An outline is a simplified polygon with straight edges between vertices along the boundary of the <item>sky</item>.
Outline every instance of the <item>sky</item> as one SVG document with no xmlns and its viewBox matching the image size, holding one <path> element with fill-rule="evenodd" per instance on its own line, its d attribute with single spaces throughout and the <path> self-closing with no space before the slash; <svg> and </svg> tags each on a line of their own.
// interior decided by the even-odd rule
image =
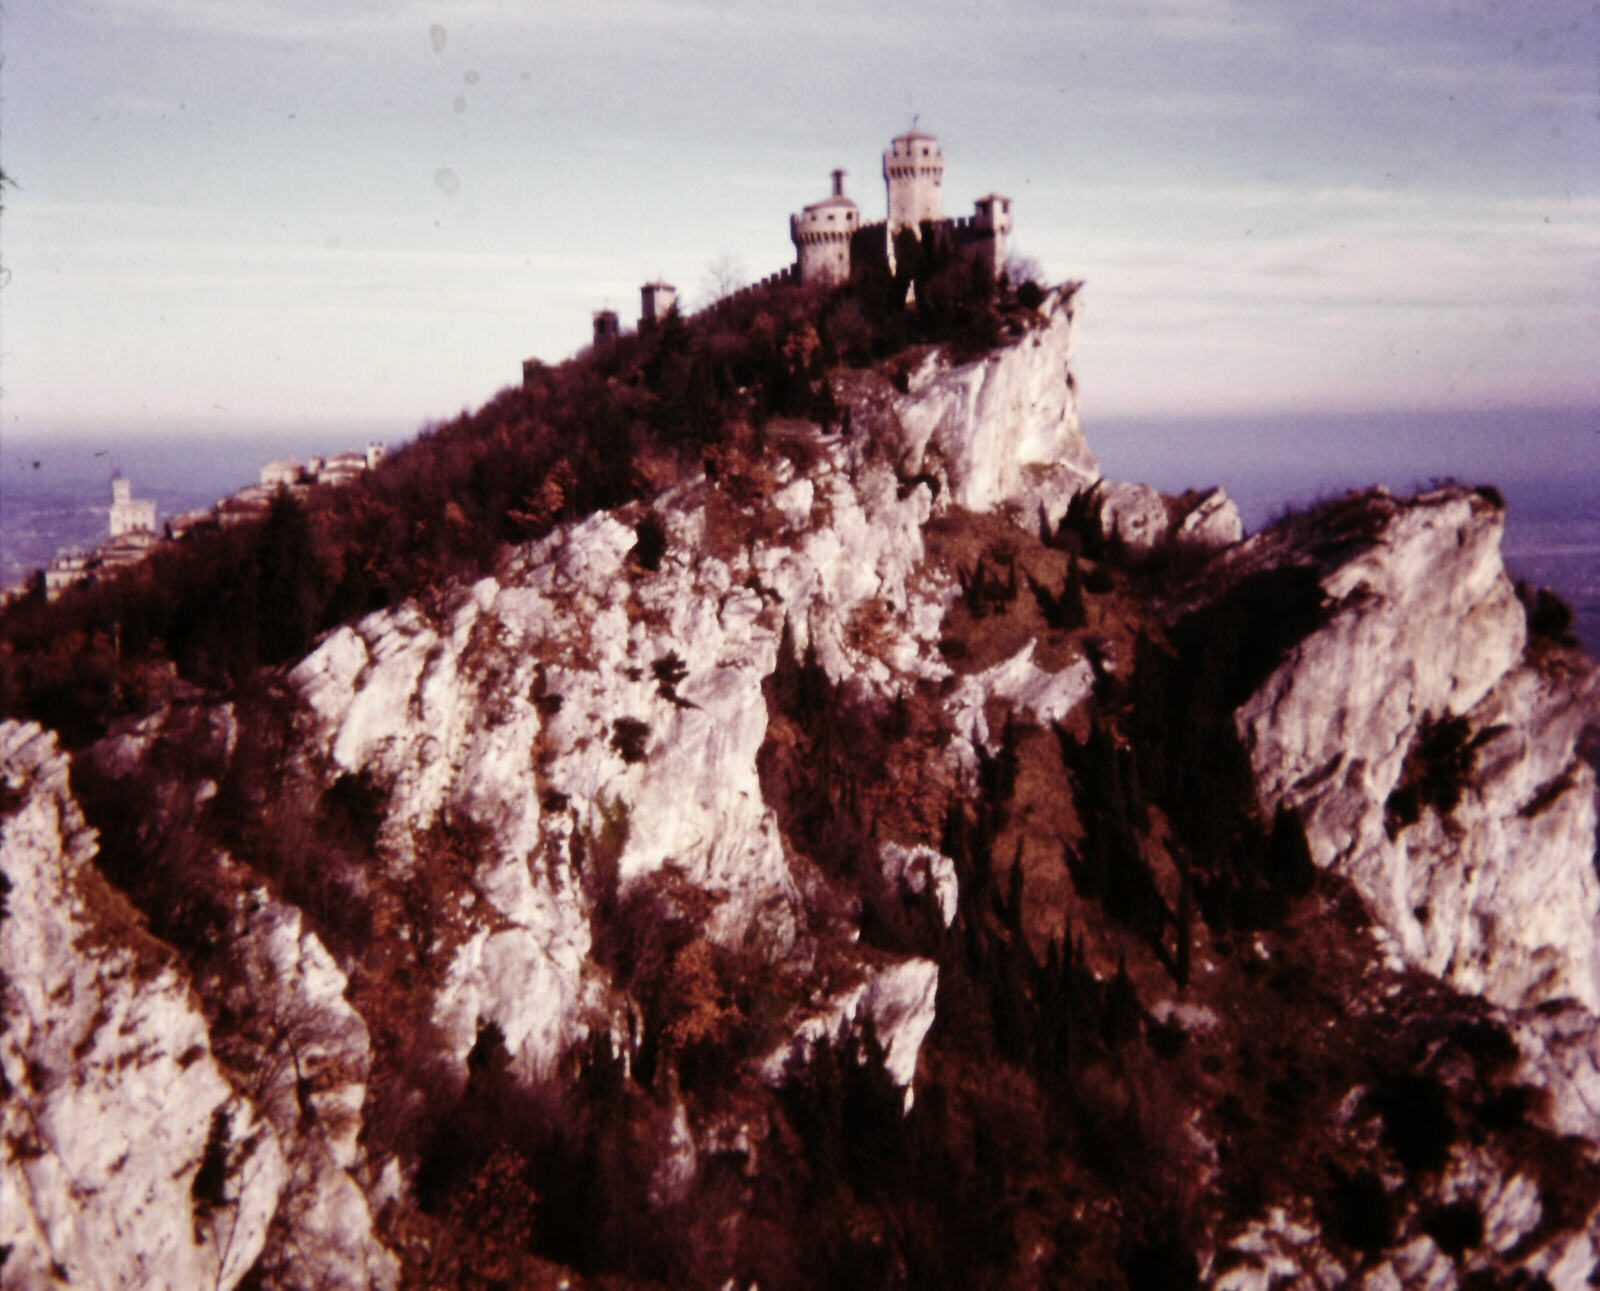
<svg viewBox="0 0 1600 1291">
<path fill-rule="evenodd" d="M 868 220 L 884 215 L 881 151 L 914 117 L 943 144 L 947 215 L 994 190 L 1014 199 L 1015 248 L 1053 278 L 1086 280 L 1077 376 L 1090 435 L 1096 418 L 1600 406 L 1600 6 L 1590 0 L 1098 0 L 814 0 L 804 6 L 739 0 L 0 0 L 0 163 L 11 180 L 0 221 L 0 436 L 165 429 L 198 435 L 359 423 L 399 439 L 514 384 L 525 356 L 559 361 L 585 344 L 596 307 L 636 318 L 639 283 L 662 277 L 701 302 L 720 263 L 758 278 L 793 261 L 787 216 L 823 196 L 837 165 Z"/>
</svg>

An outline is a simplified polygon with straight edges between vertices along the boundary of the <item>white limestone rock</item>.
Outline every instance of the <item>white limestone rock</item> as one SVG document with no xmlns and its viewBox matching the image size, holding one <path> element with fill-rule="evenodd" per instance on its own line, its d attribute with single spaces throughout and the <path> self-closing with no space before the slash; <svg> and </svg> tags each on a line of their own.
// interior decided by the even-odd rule
<svg viewBox="0 0 1600 1291">
<path fill-rule="evenodd" d="M 1042 670 L 1032 661 L 1037 642 L 1031 641 L 1011 658 L 984 671 L 964 676 L 944 702 L 945 710 L 951 715 L 956 731 L 970 744 L 982 744 L 992 752 L 997 751 L 986 710 L 993 701 L 1001 700 L 1039 726 L 1061 721 L 1077 705 L 1092 694 L 1096 682 L 1092 666 L 1086 658 L 1079 658 L 1057 673 Z"/>
<path fill-rule="evenodd" d="M 970 510 L 987 511 L 1009 502 L 1031 519 L 1042 507 L 1052 521 L 1059 518 L 1071 496 L 1099 478 L 1097 462 L 1079 426 L 1076 393 L 1068 371 L 1081 304 L 1075 286 L 1051 290 L 1040 308 L 1046 325 L 980 359 L 954 366 L 937 350 L 909 378 L 908 393 L 894 401 L 894 411 L 903 432 L 902 472 L 907 475 L 943 474 L 951 502 Z"/>
<path fill-rule="evenodd" d="M 262 1018 L 262 1047 L 254 1061 L 252 1098 L 282 1146 L 289 1171 L 279 1213 L 279 1226 L 288 1236 L 287 1249 L 267 1251 L 275 1285 L 293 1288 L 392 1288 L 398 1283 L 398 1263 L 375 1237 L 368 1202 L 356 1178 L 363 1156 L 358 1144 L 371 1055 L 367 1026 L 346 999 L 347 979 L 317 937 L 304 927 L 300 913 L 259 890 L 248 895 L 234 931 L 232 959 L 245 987 L 238 1008 Z"/>
<path fill-rule="evenodd" d="M 153 1288 L 234 1287 L 259 1255 L 287 1176 L 277 1138 L 247 1100 L 234 1095 L 212 1055 L 204 1020 L 175 958 L 145 932 L 138 916 L 91 865 L 97 843 L 68 789 L 69 761 L 37 726 L 0 722 L 0 780 L 15 799 L 0 816 L 0 864 L 9 883 L 6 918 L 0 921 L 0 973 L 5 983 L 0 1068 L 10 1091 L 0 1112 L 0 1243 L 10 1248 L 4 1271 L 6 1285 L 148 1286 Z M 221 1205 L 201 1207 L 192 1193 L 216 1118 L 227 1119 Z"/>
<path fill-rule="evenodd" d="M 880 848 L 880 864 L 885 877 L 903 891 L 918 895 L 931 890 L 946 928 L 953 924 L 959 907 L 959 883 L 953 860 L 935 849 L 921 844 L 911 847 L 887 841 Z"/>
<path fill-rule="evenodd" d="M 1164 539 L 1169 525 L 1167 506 L 1159 491 L 1147 484 L 1101 480 L 1091 488 L 1088 501 L 1103 541 L 1120 543 L 1128 552 L 1139 553 L 1149 551 Z"/>
<path fill-rule="evenodd" d="M 876 1039 L 884 1051 L 884 1067 L 896 1084 L 907 1089 L 907 1108 L 911 1107 L 912 1084 L 920 1046 L 934 1020 L 939 968 L 931 961 L 914 957 L 895 961 L 886 960 L 866 968 L 860 980 L 825 1000 L 798 1024 L 790 1037 L 757 1065 L 763 1079 L 779 1084 L 794 1064 L 806 1062 L 817 1043 L 832 1043 L 846 1036 L 865 1019 L 870 1019 Z"/>
<path fill-rule="evenodd" d="M 597 513 L 509 556 L 493 576 L 429 611 L 407 604 L 332 633 L 288 678 L 304 701 L 307 765 L 367 776 L 388 794 L 379 850 L 404 872 L 427 863 L 425 838 L 443 823 L 483 838 L 461 937 L 445 953 L 432 1015 L 461 1063 L 484 1022 L 495 1022 L 524 1073 L 547 1071 L 615 1002 L 590 954 L 598 857 L 612 863 L 621 893 L 671 873 L 716 897 L 707 933 L 715 940 L 809 963 L 805 898 L 790 868 L 774 812 L 763 800 L 756 759 L 768 726 L 763 683 L 774 671 L 784 630 L 828 672 L 886 696 L 902 685 L 949 675 L 937 644 L 952 586 L 920 569 L 934 491 L 901 484 L 908 474 L 942 474 L 957 505 L 1061 512 L 1069 496 L 1099 474 L 1079 428 L 1068 369 L 1076 302 L 1070 288 L 1047 299 L 1044 325 L 981 361 L 953 367 L 935 354 L 890 403 L 903 435 L 899 463 L 885 461 L 868 434 L 815 439 L 816 464 L 799 480 L 781 463 L 767 521 L 730 535 L 708 480 L 687 480 L 653 501 L 669 532 L 659 569 L 645 572 L 630 561 L 635 513 Z M 1042 721 L 1059 717 L 1093 685 L 1087 664 L 1048 675 L 1025 654 L 961 689 L 975 734 L 987 701 L 1000 696 Z M 886 1002 L 909 990 L 931 1010 L 932 978 L 875 964 L 862 990 L 882 1003 L 894 1066 L 908 1081 L 928 1015 Z"/>
<path fill-rule="evenodd" d="M 1521 663 L 1526 636 L 1524 614 L 1500 561 L 1501 508 L 1478 493 L 1452 487 L 1400 504 L 1381 492 L 1342 507 L 1358 533 L 1321 533 L 1317 574 L 1326 603 L 1325 622 L 1298 644 L 1235 715 L 1266 811 L 1286 804 L 1303 819 L 1314 861 L 1349 877 L 1408 962 L 1509 1007 L 1568 997 L 1600 1009 L 1600 886 L 1594 873 L 1594 776 L 1576 752 L 1579 734 L 1600 706 L 1594 670 L 1579 662 Z M 1390 838 L 1384 812 L 1423 724 L 1460 717 L 1476 764 L 1458 805 L 1443 818 L 1432 808 Z M 1289 558 L 1307 531 L 1291 525 L 1245 543 L 1225 558 L 1241 570 Z"/>
<path fill-rule="evenodd" d="M 669 529 L 668 551 L 654 573 L 629 561 L 634 531 L 619 515 L 597 514 L 519 552 L 435 618 L 410 605 L 332 633 L 289 677 L 305 702 L 309 756 L 330 758 L 334 773 L 361 773 L 386 787 L 389 813 L 380 837 L 401 866 L 425 863 L 416 842 L 441 821 L 480 825 L 487 844 L 472 885 L 483 903 L 465 915 L 473 929 L 451 953 L 433 1014 L 462 1062 L 484 1021 L 496 1022 L 526 1072 L 546 1070 L 585 1032 L 605 991 L 589 958 L 592 893 L 585 887 L 584 859 L 613 840 L 617 881 L 623 892 L 668 870 L 717 897 L 708 935 L 783 958 L 803 935 L 803 900 L 785 856 L 775 816 L 763 799 L 755 760 L 768 728 L 763 682 L 774 670 L 786 621 L 800 650 L 811 646 L 829 674 L 887 686 L 894 675 L 943 676 L 928 588 L 912 583 L 932 502 L 927 489 L 902 494 L 887 464 L 863 461 L 860 448 L 835 442 L 783 512 L 792 521 L 821 507 L 830 522 L 718 555 L 706 540 L 708 483 L 694 480 L 656 501 Z M 869 609 L 880 629 L 869 635 L 858 626 Z"/>
<path fill-rule="evenodd" d="M 1569 1002 L 1516 1012 L 1508 1021 L 1520 1055 L 1515 1075 L 1518 1082 L 1545 1092 L 1547 1099 L 1542 1120 L 1559 1134 L 1580 1136 L 1591 1141 L 1600 1141 L 1600 1026 L 1591 1011 Z"/>
<path fill-rule="evenodd" d="M 1179 543 L 1209 548 L 1229 547 L 1243 539 L 1243 520 L 1236 504 L 1223 488 L 1215 487 L 1205 492 L 1178 523 L 1174 536 Z"/>
</svg>

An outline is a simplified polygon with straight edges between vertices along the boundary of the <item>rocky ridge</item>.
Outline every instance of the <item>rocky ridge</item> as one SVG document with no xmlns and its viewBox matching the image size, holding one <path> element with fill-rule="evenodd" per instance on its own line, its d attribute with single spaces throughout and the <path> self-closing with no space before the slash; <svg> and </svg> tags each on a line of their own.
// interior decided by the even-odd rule
<svg viewBox="0 0 1600 1291">
<path fill-rule="evenodd" d="M 189 753 L 183 772 L 164 776 L 159 812 L 199 819 L 220 952 L 186 965 L 153 938 L 94 866 L 95 840 L 71 796 L 67 762 L 36 729 L 5 727 L 5 1070 L 4 1285 L 141 1276 L 153 1285 L 265 1285 L 389 1286 L 427 1261 L 404 1246 L 428 1165 L 378 1142 L 374 1065 L 393 1063 L 396 1027 L 416 1026 L 434 1048 L 427 1082 L 472 1093 L 502 1055 L 515 1083 L 558 1086 L 596 1043 L 634 1073 L 652 1067 L 662 1133 L 647 1195 L 661 1208 L 688 1197 L 731 1156 L 753 1177 L 775 1114 L 678 1089 L 655 1050 L 674 1053 L 688 1081 L 695 1054 L 736 1028 L 748 1070 L 776 1087 L 847 1036 L 874 1047 L 909 1107 L 944 998 L 936 954 L 871 932 L 887 890 L 943 928 L 972 928 L 976 881 L 951 838 L 890 812 L 877 821 L 874 880 L 828 870 L 801 840 L 781 753 L 831 742 L 781 715 L 774 693 L 784 675 L 879 710 L 910 704 L 938 732 L 918 763 L 918 788 L 939 803 L 988 800 L 1023 728 L 1064 733 L 1135 667 L 1099 608 L 1098 637 L 1025 632 L 994 661 L 962 661 L 951 621 L 1004 614 L 1020 583 L 1080 559 L 1026 547 L 1035 520 L 1052 535 L 1076 496 L 1090 500 L 1095 540 L 1137 552 L 1178 540 L 1222 550 L 1189 602 L 1269 578 L 1291 611 L 1282 650 L 1235 706 L 1261 812 L 1299 821 L 1312 862 L 1361 897 L 1378 949 L 1360 989 L 1382 994 L 1415 970 L 1484 1005 L 1513 1042 L 1518 1087 L 1544 1090 L 1543 1130 L 1599 1141 L 1594 774 L 1582 751 L 1600 701 L 1594 670 L 1578 656 L 1528 642 L 1524 615 L 1499 562 L 1500 507 L 1492 496 L 1454 488 L 1405 502 L 1378 493 L 1243 542 L 1223 494 L 1171 505 L 1152 490 L 1104 482 L 1079 428 L 1069 370 L 1077 299 L 1069 290 L 1046 299 L 1043 324 L 994 354 L 960 365 L 931 350 L 896 384 L 873 372 L 840 379 L 854 433 L 823 437 L 807 426 L 741 471 L 684 480 L 644 505 L 594 515 L 506 555 L 492 576 L 336 629 L 275 684 L 273 738 L 225 706 L 167 711 L 102 743 L 85 762 L 114 785 Z M 1218 1286 L 1265 1287 L 1282 1278 L 1448 1286 L 1497 1268 L 1577 1287 L 1595 1262 L 1595 1199 L 1555 1222 L 1548 1188 L 1494 1136 L 1448 1157 L 1426 1186 L 1382 1181 L 1395 1247 L 1353 1258 L 1349 1227 L 1310 1203 L 1260 1208 L 1246 1225 L 1213 1220 L 1194 1273 Z M 257 839 L 224 819 L 242 803 L 272 817 L 292 848 L 344 829 L 359 841 L 316 858 L 325 875 L 262 881 Z M 1147 1034 L 1206 1034 L 1222 1009 L 1138 977 Z M 1011 563 L 1008 584 L 946 557 L 974 511 L 1009 516 L 1019 536 L 989 550 Z M 686 929 L 654 969 L 686 994 L 651 1031 L 648 920 Z M 1482 1229 L 1462 1254 L 1424 1228 L 1437 1207 L 1471 1207 Z M 779 1008 L 759 1027 L 725 978 L 730 964 L 761 974 Z M 1369 1153 L 1387 1130 L 1355 1089 L 1341 1114 Z M 270 745 L 268 788 L 242 783 L 254 742 Z M 1219 1126 L 1197 1110 L 1190 1138 L 1215 1160 Z M 657 561 L 639 556 L 647 515 L 666 536 Z M 1468 1078 L 1426 1067 L 1430 1088 L 1456 1090 Z M 300 890 L 332 892 L 310 915 L 291 902 Z M 1200 972 L 1232 973 L 1198 942 Z M 422 1011 L 408 1023 L 374 1000 Z"/>
</svg>

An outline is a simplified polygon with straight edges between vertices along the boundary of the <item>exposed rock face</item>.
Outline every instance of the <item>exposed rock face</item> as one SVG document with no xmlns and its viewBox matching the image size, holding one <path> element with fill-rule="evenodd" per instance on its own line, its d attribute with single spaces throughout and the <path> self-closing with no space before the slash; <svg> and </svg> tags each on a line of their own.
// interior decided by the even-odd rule
<svg viewBox="0 0 1600 1291">
<path fill-rule="evenodd" d="M 930 355 L 902 383 L 858 373 L 874 400 L 849 436 L 783 427 L 804 442 L 675 485 L 649 503 L 667 536 L 659 561 L 636 552 L 644 505 L 595 514 L 503 556 L 492 575 L 339 628 L 267 686 L 282 740 L 253 785 L 229 779 L 259 735 L 231 704 L 155 715 L 92 750 L 88 769 L 135 778 L 185 740 L 207 747 L 163 792 L 209 827 L 212 801 L 304 811 L 312 843 L 340 792 L 358 840 L 314 855 L 372 915 L 357 937 L 294 887 L 250 833 L 197 832 L 219 904 L 217 936 L 182 968 L 92 865 L 96 844 L 67 788 L 67 762 L 36 728 L 0 727 L 6 913 L 0 1231 L 6 1284 L 237 1285 L 392 1288 L 407 1271 L 449 1269 L 449 1240 L 564 1213 L 537 1195 L 529 1089 L 573 1095 L 590 1076 L 626 1083 L 585 1132 L 586 1184 L 638 1177 L 637 1208 L 690 1224 L 707 1196 L 729 1269 L 766 1234 L 742 1209 L 770 1185 L 784 1204 L 814 1175 L 798 1143 L 816 1133 L 840 1172 L 864 1108 L 891 1108 L 882 1160 L 983 1163 L 981 1187 L 874 1211 L 859 1180 L 842 1229 L 882 1271 L 896 1222 L 937 1202 L 999 1214 L 1029 1180 L 1015 1226 L 971 1229 L 987 1248 L 1027 1250 L 1024 1279 L 1142 1284 L 1135 1265 L 1237 1289 L 1300 1283 L 1451 1287 L 1509 1273 L 1576 1289 L 1594 1266 L 1600 1180 L 1558 1135 L 1600 1139 L 1600 958 L 1594 774 L 1581 752 L 1600 703 L 1594 669 L 1535 641 L 1499 561 L 1500 509 L 1493 497 L 1451 488 L 1403 504 L 1380 491 L 1241 543 L 1238 511 L 1221 489 L 1169 503 L 1149 487 L 1098 482 L 1066 374 L 1076 300 L 1050 296 L 1042 327 L 972 364 Z M 1255 588 L 1250 681 L 1221 698 L 1162 690 L 1185 608 L 1228 606 Z M 1209 907 L 1260 806 L 1267 820 L 1302 820 L 1314 863 L 1341 876 L 1272 905 Z M 1254 776 L 1226 780 L 1206 838 L 1185 817 L 1172 750 L 1134 747 L 1149 732 L 1215 732 L 1233 722 Z M 375 1130 L 392 1089 L 440 1096 L 409 1128 L 501 1135 L 424 1208 L 424 1152 Z M 1155 1196 L 1181 1178 L 1197 1218 L 1182 1247 L 1118 1192 L 1130 1178 Z M 869 1030 L 883 1050 L 883 1072 L 805 1065 Z M 1100 534 L 1033 532 L 1088 486 Z M 1119 560 L 1170 538 L 1216 551 L 1173 562 Z M 881 754 L 890 770 L 862 811 L 847 780 Z M 396 1071 L 396 1032 L 423 1037 L 428 1065 Z M 784 691 L 805 684 L 827 720 L 808 727 Z M 1419 1107 L 1432 1141 L 1397 1145 L 1395 1125 Z M 934 787 L 911 811 L 898 775 L 925 771 Z M 682 1075 L 733 1050 L 725 1084 Z M 1116 1218 L 1099 1267 L 1090 1208 Z M 905 1133 L 893 1113 L 938 1080 Z M 731 1001 L 730 972 L 757 984 L 758 1000 Z M 636 1151 L 639 1161 L 600 1175 L 599 1158 Z M 525 1120 L 473 1120 L 479 1101 Z M 820 794 L 792 790 L 820 767 Z"/>
<path fill-rule="evenodd" d="M 1159 492 L 1150 485 L 1100 480 L 1090 491 L 1089 504 L 1097 523 L 1102 541 L 1120 543 L 1127 551 L 1137 553 L 1148 551 L 1165 537 L 1169 522 L 1167 507 Z"/>
<path fill-rule="evenodd" d="M 186 978 L 166 949 L 145 935 L 136 914 L 91 865 L 96 843 L 69 791 L 67 760 L 39 727 L 0 723 L 0 779 L 13 801 L 0 818 L 0 858 L 10 887 L 0 928 L 0 964 L 5 990 L 0 1062 L 7 1088 L 3 1115 L 5 1151 L 0 1160 L 0 1243 L 10 1248 L 4 1270 L 6 1286 L 71 1285 L 232 1288 L 243 1277 L 262 1249 L 287 1171 L 277 1140 L 251 1103 L 235 1094 L 211 1053 L 207 1030 Z"/>
<path fill-rule="evenodd" d="M 863 438 L 825 442 L 804 478 L 778 462 L 755 530 L 703 479 L 656 499 L 670 536 L 659 570 L 632 561 L 637 514 L 598 514 L 508 558 L 496 574 L 427 609 L 410 603 L 330 634 L 287 678 L 301 705 L 292 773 L 323 785 L 346 775 L 381 795 L 378 853 L 397 874 L 427 863 L 427 840 L 442 831 L 474 840 L 467 886 L 449 938 L 434 944 L 432 1021 L 461 1072 L 485 1025 L 493 1022 L 523 1076 L 543 1075 L 598 1023 L 628 1044 L 628 1011 L 592 955 L 596 909 L 668 874 L 713 898 L 706 936 L 804 967 L 818 954 L 807 892 L 817 879 L 795 873 L 756 769 L 768 722 L 767 682 L 786 636 L 834 678 L 882 692 L 949 675 L 937 643 L 952 580 L 923 570 L 923 529 L 938 506 L 1059 511 L 1097 469 L 1080 432 L 1067 372 L 1075 316 L 1070 291 L 1051 295 L 1042 325 L 1000 353 L 955 367 L 933 354 L 893 408 L 905 436 L 898 471 Z M 372 1052 L 365 1023 L 348 1003 L 346 975 L 292 908 L 222 854 L 209 862 L 233 903 L 224 968 L 204 985 L 233 1021 L 214 1042 L 184 973 L 90 865 L 95 844 L 66 788 L 67 763 L 37 730 L 6 728 L 5 773 L 23 801 L 6 819 L 6 868 L 13 884 L 5 934 L 8 1137 L 29 1147 L 4 1162 L 6 1282 L 63 1271 L 74 1280 L 110 1285 L 135 1268 L 150 1286 L 234 1285 L 254 1264 L 278 1286 L 393 1286 L 398 1267 L 373 1234 L 371 1195 L 393 1199 L 403 1180 L 375 1181 L 358 1144 Z M 892 1079 L 909 1089 L 937 999 L 938 969 L 927 959 L 870 952 L 792 1021 L 792 1034 L 759 1068 L 777 1081 L 816 1044 L 871 1021 Z M 950 713 L 969 736 L 988 743 L 984 706 L 1012 702 L 1040 721 L 1058 719 L 1093 688 L 1086 662 L 1057 675 L 1033 664 L 1030 650 L 951 693 Z M 954 868 L 935 851 L 899 849 L 895 879 L 955 917 Z M 156 719 L 97 750 L 106 775 L 134 775 L 162 742 L 190 738 Z M 204 736 L 220 769 L 249 738 L 220 707 Z M 679 1110 L 680 1162 L 663 1176 L 664 1197 L 693 1175 L 694 1131 Z M 172 790 L 198 806 L 217 790 L 210 780 Z M 950 490 L 902 486 L 904 475 L 931 474 Z M 971 750 L 951 748 L 952 776 L 970 772 Z M 141 1238 L 117 1229 L 136 1215 Z"/>
<path fill-rule="evenodd" d="M 913 894 L 920 894 L 931 888 L 935 894 L 941 918 L 947 928 L 955 921 L 959 896 L 959 883 L 952 860 L 936 850 L 925 845 L 910 847 L 890 842 L 882 846 L 880 853 L 884 874 L 900 888 Z"/>
<path fill-rule="evenodd" d="M 1314 860 L 1349 876 L 1406 960 L 1462 988 L 1511 1007 L 1570 996 L 1592 1011 L 1600 1006 L 1600 886 L 1594 871 L 1595 783 L 1576 746 L 1586 723 L 1595 721 L 1600 690 L 1593 669 L 1572 661 L 1524 661 L 1525 618 L 1498 556 L 1504 515 L 1497 503 L 1468 490 L 1450 488 L 1403 505 L 1380 493 L 1349 506 L 1321 536 L 1313 567 L 1326 603 L 1325 622 L 1297 645 L 1237 714 L 1264 804 L 1291 806 L 1304 820 Z M 1245 566 L 1304 537 L 1293 525 L 1241 547 L 1237 563 Z"/>
<path fill-rule="evenodd" d="M 254 1036 L 231 1040 L 254 1075 L 250 1094 L 281 1146 L 289 1169 L 263 1262 L 280 1286 L 309 1288 L 393 1288 L 399 1275 L 395 1259 L 376 1239 L 366 1194 L 358 1182 L 364 1162 L 359 1142 L 371 1057 L 367 1026 L 346 999 L 347 978 L 318 939 L 304 927 L 300 912 L 258 891 L 245 896 L 234 937 L 239 1013 L 254 1013 L 262 1022 Z"/>
<path fill-rule="evenodd" d="M 284 1287 L 393 1287 L 398 1267 L 374 1237 L 366 1197 L 354 1177 L 370 1053 L 365 1025 L 345 999 L 346 978 L 295 910 L 259 892 L 249 894 L 229 929 L 227 987 L 207 984 L 213 999 L 253 1024 L 215 1041 L 196 1003 L 195 984 L 169 949 L 148 935 L 141 919 L 93 866 L 96 843 L 67 787 L 68 760 L 37 727 L 0 725 L 0 775 L 22 800 L 4 822 L 2 854 L 10 889 L 0 940 L 6 995 L 3 1063 L 15 1098 L 7 1103 L 5 1133 L 12 1150 L 0 1167 L 0 1241 L 13 1244 L 6 1285 L 22 1285 L 57 1268 L 86 1285 L 120 1285 L 133 1271 L 151 1287 L 234 1286 L 258 1260 Z"/>
<path fill-rule="evenodd" d="M 342 770 L 365 774 L 386 786 L 390 808 L 384 836 L 402 857 L 410 841 L 442 819 L 476 822 L 494 841 L 480 862 L 478 889 L 493 910 L 457 952 L 436 1015 L 463 1060 L 483 1019 L 495 1022 L 530 1070 L 546 1070 L 582 1033 L 581 1017 L 599 1000 L 588 961 L 593 893 L 585 890 L 580 854 L 591 855 L 608 828 L 621 838 L 615 881 L 623 893 L 667 867 L 719 899 L 708 933 L 729 945 L 753 940 L 781 957 L 796 947 L 803 905 L 755 767 L 768 719 L 762 682 L 774 669 L 785 621 L 834 675 L 888 676 L 891 667 L 931 670 L 936 656 L 909 612 L 883 644 L 892 663 L 853 646 L 852 615 L 868 599 L 915 609 L 906 580 L 920 553 L 918 527 L 930 510 L 925 488 L 900 499 L 887 467 L 866 468 L 852 485 L 844 449 L 808 482 L 831 510 L 834 524 L 719 558 L 708 550 L 705 485 L 696 485 L 662 505 L 672 533 L 660 570 L 644 572 L 629 560 L 634 531 L 612 515 L 599 515 L 521 554 L 496 579 L 479 582 L 444 623 L 430 623 L 410 607 L 335 633 L 292 674 L 316 720 L 311 738 Z"/>
<path fill-rule="evenodd" d="M 729 945 L 754 942 L 777 956 L 806 955 L 804 900 L 758 780 L 755 760 L 768 726 L 762 683 L 773 671 L 786 624 L 798 651 L 811 650 L 829 675 L 880 688 L 949 672 L 935 647 L 950 585 L 917 575 L 934 498 L 927 486 L 910 489 L 858 439 L 829 442 L 805 479 L 780 462 L 771 504 L 779 525 L 765 538 L 726 550 L 710 485 L 684 484 L 656 502 L 670 532 L 660 569 L 646 572 L 629 558 L 636 536 L 624 517 L 601 513 L 520 553 L 433 620 L 411 605 L 335 632 L 291 674 L 312 718 L 306 745 L 332 759 L 333 772 L 359 773 L 384 786 L 389 806 L 383 840 L 403 867 L 413 840 L 441 821 L 475 823 L 491 840 L 474 885 L 487 905 L 450 964 L 434 1017 L 463 1061 L 483 1021 L 493 1021 L 528 1071 L 545 1070 L 579 1038 L 607 992 L 589 960 L 594 898 L 582 867 L 608 829 L 619 841 L 615 880 L 623 893 L 667 869 L 718 898 L 708 934 Z M 1075 320 L 1070 292 L 1056 292 L 1045 303 L 1046 324 L 997 354 L 955 368 L 932 354 L 894 407 L 907 439 L 900 474 L 942 471 L 950 490 L 938 505 L 1060 509 L 1097 470 L 1078 426 L 1067 371 Z M 865 964 L 863 983 L 827 1006 L 827 1018 L 872 1017 L 896 1078 L 908 1082 L 931 1016 L 936 974 L 931 963 Z M 971 733 L 986 740 L 982 704 L 1000 695 L 1046 721 L 1058 719 L 1093 688 L 1086 662 L 1058 675 L 1039 670 L 1025 652 L 990 678 L 971 679 L 949 702 Z"/>
<path fill-rule="evenodd" d="M 1241 541 L 1243 534 L 1243 521 L 1237 506 L 1223 488 L 1217 487 L 1204 492 L 1178 524 L 1174 535 L 1178 542 L 1219 549 Z"/>
<path fill-rule="evenodd" d="M 1099 478 L 1099 467 L 1078 424 L 1076 393 L 1068 371 L 1080 306 L 1074 287 L 1052 290 L 1040 308 L 1049 323 L 1013 346 L 973 362 L 952 366 L 938 350 L 910 375 L 908 392 L 893 405 L 904 433 L 903 473 L 943 472 L 953 502 L 970 510 L 985 511 L 1011 501 L 1030 518 L 1042 507 L 1052 520 L 1058 519 L 1071 496 Z"/>
</svg>

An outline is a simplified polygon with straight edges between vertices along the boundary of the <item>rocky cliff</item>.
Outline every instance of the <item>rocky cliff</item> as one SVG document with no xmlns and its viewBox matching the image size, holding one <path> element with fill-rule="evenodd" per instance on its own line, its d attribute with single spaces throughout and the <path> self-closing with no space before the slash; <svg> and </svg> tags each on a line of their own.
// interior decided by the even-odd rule
<svg viewBox="0 0 1600 1291">
<path fill-rule="evenodd" d="M 1172 498 L 1103 480 L 1080 430 L 1069 366 L 1078 298 L 1064 289 L 1000 349 L 959 363 L 938 347 L 831 379 L 849 434 L 789 421 L 641 502 L 598 512 L 503 554 L 493 572 L 345 625 L 247 691 L 155 711 L 69 761 L 37 727 L 4 726 L 5 1154 L 0 1169 L 4 1285 L 564 1285 L 615 1273 L 668 1285 L 944 1284 L 1487 1285 L 1501 1277 L 1585 1285 L 1600 1230 L 1600 1056 L 1594 752 L 1600 682 L 1581 654 L 1530 635 L 1498 556 L 1502 509 L 1492 490 L 1361 496 L 1244 540 L 1223 493 Z"/>
</svg>

